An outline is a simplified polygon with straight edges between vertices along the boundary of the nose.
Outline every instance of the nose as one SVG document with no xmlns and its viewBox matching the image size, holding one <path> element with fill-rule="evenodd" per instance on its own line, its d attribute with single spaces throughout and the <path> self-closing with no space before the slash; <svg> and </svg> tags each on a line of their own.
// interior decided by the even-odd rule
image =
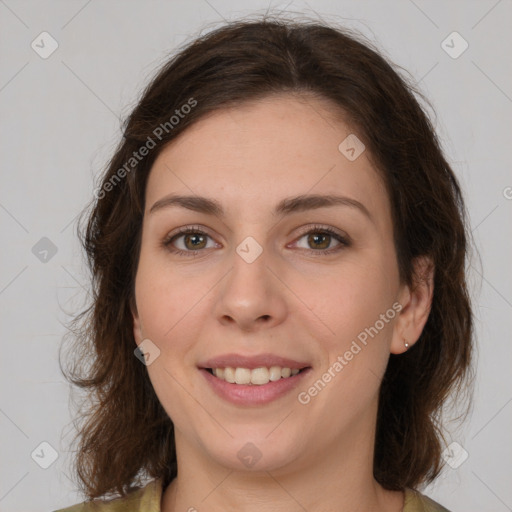
<svg viewBox="0 0 512 512">
<path fill-rule="evenodd" d="M 232 267 L 225 278 L 221 281 L 215 305 L 215 315 L 222 324 L 236 326 L 241 330 L 248 332 L 277 326 L 283 321 L 287 313 L 286 288 L 278 277 L 279 271 L 271 261 L 267 254 L 264 250 L 254 261 L 246 260 L 237 252 L 233 250 Z"/>
</svg>

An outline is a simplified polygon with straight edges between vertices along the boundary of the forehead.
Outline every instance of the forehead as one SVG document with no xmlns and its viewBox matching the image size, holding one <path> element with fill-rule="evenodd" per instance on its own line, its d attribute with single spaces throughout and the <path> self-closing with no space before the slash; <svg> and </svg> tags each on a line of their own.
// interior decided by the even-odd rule
<svg viewBox="0 0 512 512">
<path fill-rule="evenodd" d="M 264 211 L 269 211 L 284 197 L 313 193 L 318 194 L 342 194 L 364 203 L 366 207 L 380 215 L 390 207 L 384 185 L 378 173 L 372 166 L 365 149 L 355 160 L 348 159 L 344 151 L 348 145 L 353 145 L 354 132 L 339 116 L 335 117 L 333 106 L 329 101 L 282 94 L 228 108 L 222 108 L 206 115 L 183 132 L 160 153 L 151 170 L 146 191 L 146 209 L 166 194 L 173 192 L 214 197 L 224 204 L 227 212 L 237 216 L 242 209 L 259 215 Z"/>
</svg>

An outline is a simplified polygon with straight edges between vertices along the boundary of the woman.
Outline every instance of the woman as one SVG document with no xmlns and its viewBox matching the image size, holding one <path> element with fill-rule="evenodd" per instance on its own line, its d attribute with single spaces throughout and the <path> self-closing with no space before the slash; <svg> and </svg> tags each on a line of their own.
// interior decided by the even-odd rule
<svg viewBox="0 0 512 512">
<path fill-rule="evenodd" d="M 78 318 L 78 355 L 89 367 L 69 378 L 97 399 L 82 416 L 76 470 L 89 502 L 65 510 L 95 510 L 93 498 L 116 497 L 97 510 L 185 511 L 254 510 L 446 511 L 416 489 L 434 480 L 442 468 L 443 432 L 439 414 L 451 392 L 466 392 L 471 360 L 472 315 L 464 277 L 467 232 L 463 201 L 456 177 L 445 159 L 430 122 L 415 97 L 416 91 L 360 35 L 313 23 L 262 20 L 233 22 L 194 41 L 166 64 L 146 90 L 127 122 L 123 138 L 98 188 L 83 241 L 90 263 L 96 293 L 91 308 Z"/>
</svg>

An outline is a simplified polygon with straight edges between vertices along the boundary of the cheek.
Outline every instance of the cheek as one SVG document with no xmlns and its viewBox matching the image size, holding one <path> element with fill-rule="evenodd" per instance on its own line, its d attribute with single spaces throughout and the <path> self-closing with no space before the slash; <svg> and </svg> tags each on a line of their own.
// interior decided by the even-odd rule
<svg viewBox="0 0 512 512">
<path fill-rule="evenodd" d="M 343 345 L 346 341 L 352 339 L 367 328 L 374 325 L 387 310 L 391 308 L 396 296 L 398 288 L 398 275 L 393 265 L 384 264 L 375 259 L 354 257 L 345 261 L 343 265 L 318 278 L 301 280 L 300 293 L 305 298 L 304 302 L 315 305 L 312 309 L 328 328 L 331 334 L 329 338 Z M 386 322 L 384 328 L 379 325 L 383 331 L 388 331 L 392 322 Z"/>
<path fill-rule="evenodd" d="M 367 273 L 363 277 L 352 273 L 344 278 L 334 279 L 330 282 L 331 290 L 335 290 L 330 296 L 331 300 L 322 300 L 320 312 L 323 321 L 335 333 L 328 336 L 321 335 L 325 330 L 324 326 L 319 327 L 316 333 L 319 349 L 323 352 L 322 363 L 315 374 L 301 390 L 300 404 L 309 403 L 311 414 L 328 417 L 335 430 L 346 428 L 371 409 L 370 404 L 375 402 L 389 357 L 393 322 L 397 312 L 392 308 L 393 298 L 386 287 L 384 280 L 378 281 Z"/>
<path fill-rule="evenodd" d="M 197 408 L 201 400 L 197 401 L 198 392 L 194 385 L 187 381 L 180 372 L 180 368 L 172 363 L 169 359 L 166 354 L 162 353 L 160 358 L 147 368 L 149 377 L 154 391 L 161 405 L 174 424 L 176 428 L 183 431 L 190 430 L 191 423 L 191 418 L 195 418 L 205 423 L 209 423 L 205 412 L 202 407 Z"/>
<path fill-rule="evenodd" d="M 157 265 L 141 255 L 136 281 L 136 291 L 137 307 L 143 330 L 143 336 L 151 341 L 158 347 L 159 355 L 147 368 L 148 374 L 155 392 L 164 409 L 177 427 L 185 428 L 190 418 L 197 414 L 197 404 L 191 397 L 196 395 L 194 384 L 187 373 L 194 363 L 192 356 L 194 343 L 200 336 L 199 330 L 202 323 L 198 317 L 199 312 L 198 303 L 206 293 L 204 279 L 188 280 L 176 273 Z"/>
<path fill-rule="evenodd" d="M 330 382 L 326 385 L 331 389 L 324 396 L 326 408 L 332 399 L 342 407 L 336 413 L 343 415 L 347 412 L 342 408 L 348 405 L 354 410 L 358 409 L 373 396 L 377 391 L 389 357 L 392 332 L 397 313 L 393 306 L 398 288 L 398 274 L 392 258 L 384 262 L 381 258 L 366 257 L 347 260 L 346 265 L 337 272 L 332 273 L 329 279 L 322 279 L 323 285 L 316 288 L 309 295 L 311 302 L 315 304 L 314 311 L 321 319 L 323 324 L 318 327 L 316 337 L 325 355 L 320 372 L 325 376 L 320 380 Z M 325 324 L 329 330 L 329 335 L 323 335 L 326 331 Z"/>
<path fill-rule="evenodd" d="M 148 372 L 157 393 L 165 406 L 173 402 L 183 391 L 179 384 L 187 380 L 187 372 L 195 365 L 194 354 L 194 347 L 198 340 L 205 336 L 201 334 L 204 323 L 204 308 L 209 300 L 208 291 L 214 286 L 215 280 L 209 285 L 209 275 L 199 272 L 192 276 L 185 275 L 179 267 L 161 263 L 161 257 L 157 258 L 148 251 L 141 254 L 135 284 L 137 307 L 144 337 L 152 341 L 159 349 L 159 356 L 155 363 L 148 366 Z"/>
<path fill-rule="evenodd" d="M 185 277 L 178 267 L 172 267 L 164 265 L 160 265 L 149 257 L 141 256 L 136 278 L 136 295 L 137 307 L 144 329 L 144 335 L 149 338 L 153 338 L 163 344 L 167 345 L 169 340 L 176 339 L 175 333 L 186 323 L 188 327 L 195 324 L 191 321 L 196 313 L 197 306 L 204 297 L 210 287 L 206 276 Z"/>
</svg>

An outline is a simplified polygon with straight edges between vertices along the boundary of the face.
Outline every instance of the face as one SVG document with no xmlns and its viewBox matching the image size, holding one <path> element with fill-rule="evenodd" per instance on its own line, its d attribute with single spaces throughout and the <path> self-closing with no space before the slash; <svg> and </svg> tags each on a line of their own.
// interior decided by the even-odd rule
<svg viewBox="0 0 512 512">
<path fill-rule="evenodd" d="M 332 105 L 316 99 L 300 100 L 293 96 L 281 95 L 210 114 L 189 128 L 157 157 L 148 179 L 140 258 L 136 279 L 135 340 L 151 353 L 147 370 L 157 396 L 174 423 L 178 450 L 200 453 L 210 462 L 233 468 L 251 468 L 251 460 L 260 457 L 257 469 L 276 469 L 291 465 L 308 464 L 337 445 L 357 442 L 357 436 L 370 433 L 376 411 L 378 391 L 390 352 L 400 352 L 403 342 L 398 331 L 408 291 L 399 281 L 389 200 L 383 183 L 364 151 L 354 160 L 349 146 L 340 145 L 352 131 L 346 124 L 332 117 Z M 240 368 L 212 374 L 207 368 Z M 323 196 L 342 198 L 329 203 Z M 176 196 L 193 196 L 189 199 L 176 200 Z M 207 198 L 213 205 L 197 198 Z"/>
</svg>

